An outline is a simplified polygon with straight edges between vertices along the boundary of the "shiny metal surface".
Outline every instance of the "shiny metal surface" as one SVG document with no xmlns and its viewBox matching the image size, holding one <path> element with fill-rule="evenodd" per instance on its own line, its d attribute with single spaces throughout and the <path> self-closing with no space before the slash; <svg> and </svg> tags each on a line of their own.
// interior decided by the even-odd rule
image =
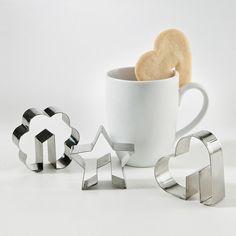
<svg viewBox="0 0 236 236">
<path fill-rule="evenodd" d="M 214 134 L 213 134 L 208 131 L 201 131 L 191 135 L 181 138 L 177 143 L 174 154 L 161 158 L 157 163 L 154 170 L 155 177 L 157 182 L 162 189 L 167 192 L 175 196 L 186 200 L 191 197 L 197 193 L 199 193 L 201 203 L 208 206 L 213 205 L 217 203 L 222 200 L 225 196 L 224 171 L 222 150 L 220 142 L 217 139 Z M 191 141 L 193 137 L 201 141 L 206 148 L 208 153 L 209 159 L 209 165 L 194 173 L 186 177 L 186 186 L 184 187 L 177 183 L 171 175 L 169 168 L 169 162 L 170 158 L 174 158 L 189 151 L 191 146 Z"/>
<path fill-rule="evenodd" d="M 48 151 L 48 159 L 50 164 L 54 166 L 55 169 L 60 169 L 64 168 L 70 164 L 71 160 L 70 156 L 73 146 L 78 144 L 80 136 L 78 132 L 75 128 L 71 127 L 70 122 L 68 115 L 62 112 L 58 109 L 54 107 L 47 107 L 44 111 L 38 110 L 34 108 L 28 109 L 23 115 L 22 120 L 22 124 L 15 129 L 12 136 L 13 141 L 19 149 L 19 157 L 22 162 L 32 171 L 39 172 L 43 170 L 43 143 L 47 141 Z M 29 131 L 30 124 L 33 118 L 37 116 L 46 116 L 51 117 L 57 114 L 62 114 L 62 118 L 65 123 L 71 128 L 71 134 L 69 138 L 65 141 L 64 146 L 64 152 L 63 156 L 56 160 L 55 141 L 55 137 L 51 132 L 46 129 L 41 132 L 35 136 L 35 144 L 36 162 L 32 164 L 27 164 L 27 154 L 21 149 L 20 145 L 20 141 L 21 137 Z"/>
<path fill-rule="evenodd" d="M 126 143 L 117 143 L 113 142 L 103 126 L 100 126 L 94 139 L 92 143 L 87 144 L 74 146 L 71 156 L 71 158 L 79 164 L 84 170 L 82 182 L 82 190 L 86 190 L 98 183 L 98 169 L 110 163 L 111 169 L 111 175 L 112 183 L 115 187 L 125 189 L 126 187 L 126 183 L 124 173 L 124 165 L 122 165 L 122 161 L 119 157 L 119 152 L 125 152 L 128 157 L 134 152 L 134 145 Z M 82 153 L 94 151 L 93 150 L 101 134 L 105 139 L 113 151 L 114 150 L 117 154 L 117 158 L 113 158 L 110 153 L 107 154 L 95 160 L 86 159 L 81 156 Z M 114 165 L 116 161 L 120 170 L 114 173 Z M 125 161 L 128 161 L 127 157 Z"/>
</svg>

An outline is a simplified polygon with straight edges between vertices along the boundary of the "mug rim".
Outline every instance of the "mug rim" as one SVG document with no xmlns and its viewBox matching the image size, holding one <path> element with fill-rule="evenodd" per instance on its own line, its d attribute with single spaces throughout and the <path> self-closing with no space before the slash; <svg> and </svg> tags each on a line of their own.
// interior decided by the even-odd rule
<svg viewBox="0 0 236 236">
<path fill-rule="evenodd" d="M 137 80 L 121 79 L 111 75 L 111 73 L 115 72 L 115 71 L 123 69 L 123 70 L 126 69 L 135 69 L 135 67 L 133 66 L 128 66 L 126 67 L 121 67 L 115 68 L 111 70 L 110 70 L 106 73 L 107 77 L 107 78 L 112 79 L 115 81 L 121 81 L 125 83 L 162 83 L 166 82 L 171 81 L 174 79 L 179 79 L 179 75 L 178 71 L 174 70 L 172 71 L 174 71 L 174 75 L 168 78 L 157 80 L 140 80 L 142 81 Z"/>
</svg>

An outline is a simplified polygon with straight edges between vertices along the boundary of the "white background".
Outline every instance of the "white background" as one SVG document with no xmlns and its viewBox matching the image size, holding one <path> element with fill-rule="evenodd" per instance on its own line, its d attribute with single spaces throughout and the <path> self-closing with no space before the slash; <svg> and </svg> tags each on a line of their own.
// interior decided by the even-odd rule
<svg viewBox="0 0 236 236">
<path fill-rule="evenodd" d="M 236 181 L 235 162 L 236 142 L 235 134 L 236 128 L 235 116 L 236 84 L 234 76 L 236 49 L 236 26 L 235 1 L 221 1 L 186 1 L 113 1 L 37 0 L 33 1 L 19 0 L 0 0 L 0 136 L 2 153 L 0 163 L 0 217 L 1 221 L 0 235 L 42 235 L 50 232 L 54 235 L 145 235 L 188 235 L 210 234 L 221 235 L 235 235 L 234 227 L 236 212 Z M 80 132 L 82 142 L 87 142 L 91 140 L 100 124 L 106 124 L 105 103 L 105 87 L 104 78 L 107 71 L 116 67 L 134 65 L 142 53 L 152 49 L 154 40 L 160 31 L 173 27 L 178 28 L 185 32 L 191 42 L 193 57 L 193 81 L 202 84 L 209 93 L 210 105 L 207 115 L 195 130 L 206 129 L 213 131 L 222 142 L 225 156 L 227 197 L 219 206 L 212 208 L 203 207 L 196 201 L 185 202 L 167 195 L 158 188 L 153 177 L 153 169 L 126 169 L 129 187 L 127 191 L 113 190 L 100 190 L 85 192 L 80 191 L 81 170 L 77 175 L 77 167 L 72 167 L 56 175 L 36 175 L 26 170 L 17 157 L 17 148 L 11 143 L 11 132 L 19 123 L 23 112 L 30 107 L 44 108 L 51 105 L 57 106 L 70 115 L 72 123 Z M 199 94 L 187 94 L 180 110 L 179 126 L 186 124 L 196 113 L 200 106 Z"/>
</svg>

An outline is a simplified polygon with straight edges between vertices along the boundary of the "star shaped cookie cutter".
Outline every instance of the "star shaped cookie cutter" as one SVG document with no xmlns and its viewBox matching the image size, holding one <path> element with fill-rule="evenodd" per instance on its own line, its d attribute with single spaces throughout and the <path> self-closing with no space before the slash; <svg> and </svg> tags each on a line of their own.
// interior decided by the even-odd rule
<svg viewBox="0 0 236 236">
<path fill-rule="evenodd" d="M 170 155 L 162 158 L 158 161 L 155 167 L 155 177 L 157 182 L 162 189 L 167 192 L 179 198 L 186 200 L 188 199 L 197 193 L 199 193 L 200 197 L 200 203 L 210 206 L 215 204 L 222 200 L 225 196 L 224 171 L 222 150 L 220 142 L 217 139 L 214 134 L 208 131 L 201 131 L 191 135 L 181 138 L 178 142 L 175 149 L 175 154 Z M 169 168 L 169 164 L 170 158 L 179 156 L 180 155 L 189 152 L 190 148 L 191 140 L 194 138 L 201 141 L 206 148 L 209 156 L 210 164 L 198 171 L 186 177 L 186 188 L 177 183 L 171 175 Z"/>
<path fill-rule="evenodd" d="M 74 128 L 70 125 L 70 121 L 69 116 L 65 113 L 54 107 L 48 107 L 43 111 L 39 110 L 35 108 L 31 108 L 25 111 L 22 117 L 22 124 L 16 128 L 13 132 L 12 138 L 14 143 L 15 143 L 19 150 L 19 159 L 24 163 L 26 167 L 35 172 L 39 172 L 43 170 L 43 143 L 47 141 L 48 151 L 48 160 L 51 165 L 56 169 L 60 169 L 64 168 L 70 164 L 71 162 L 70 154 L 73 147 L 78 144 L 80 137 L 79 132 Z M 20 145 L 20 141 L 23 135 L 30 131 L 29 130 L 30 124 L 33 118 L 37 116 L 41 116 L 41 115 L 49 117 L 56 115 L 57 114 L 62 114 L 62 119 L 71 129 L 71 134 L 69 138 L 64 142 L 64 151 L 63 156 L 56 160 L 55 140 L 55 136 L 49 130 L 45 129 L 35 136 L 35 150 L 36 162 L 32 164 L 27 164 L 27 154 L 21 149 Z"/>
<path fill-rule="evenodd" d="M 128 159 L 127 157 L 131 155 L 134 151 L 134 144 L 124 143 L 119 143 L 113 142 L 103 126 L 100 126 L 92 143 L 81 145 L 74 146 L 73 150 L 71 154 L 71 158 L 79 164 L 83 169 L 82 190 L 86 190 L 90 188 L 98 183 L 98 169 L 108 164 L 112 165 L 111 166 L 111 174 L 112 184 L 116 187 L 126 189 L 126 181 L 124 175 L 124 165 L 127 163 Z M 91 164 L 88 159 L 83 158 L 81 155 L 82 153 L 94 151 L 93 150 L 100 136 L 102 134 L 109 145 L 116 153 L 119 159 L 118 160 L 111 157 L 111 154 L 109 153 L 97 159 Z M 113 166 L 115 161 L 121 169 L 119 177 L 118 175 L 113 173 Z M 125 152 L 126 154 L 122 158 L 118 152 Z"/>
</svg>

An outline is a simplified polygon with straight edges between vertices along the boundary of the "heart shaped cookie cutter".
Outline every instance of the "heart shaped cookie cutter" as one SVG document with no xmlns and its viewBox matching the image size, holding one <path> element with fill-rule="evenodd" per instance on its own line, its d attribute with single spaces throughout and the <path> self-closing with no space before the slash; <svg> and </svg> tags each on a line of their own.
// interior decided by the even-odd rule
<svg viewBox="0 0 236 236">
<path fill-rule="evenodd" d="M 157 163 L 154 170 L 155 177 L 157 182 L 162 189 L 167 192 L 175 196 L 185 200 L 189 199 L 191 197 L 197 193 L 199 193 L 200 197 L 200 203 L 210 206 L 215 204 L 222 200 L 225 196 L 224 172 L 223 157 L 221 145 L 215 136 L 215 135 L 208 131 L 202 131 L 183 137 L 177 142 L 174 154 L 167 156 L 161 158 Z M 177 183 L 175 179 L 171 175 L 169 168 L 169 162 L 172 157 L 176 157 L 182 154 L 189 152 L 190 148 L 191 140 L 194 138 L 199 140 L 203 143 L 207 150 L 210 161 L 209 165 L 206 166 L 200 170 L 190 175 L 186 176 L 186 188 Z"/>
</svg>

